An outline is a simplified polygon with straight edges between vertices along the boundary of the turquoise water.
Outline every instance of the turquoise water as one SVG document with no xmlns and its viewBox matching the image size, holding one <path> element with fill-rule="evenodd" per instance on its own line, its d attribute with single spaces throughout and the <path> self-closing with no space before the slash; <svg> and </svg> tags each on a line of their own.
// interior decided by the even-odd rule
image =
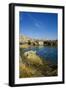
<svg viewBox="0 0 66 90">
<path fill-rule="evenodd" d="M 26 51 L 30 51 L 31 50 L 36 51 L 36 54 L 40 56 L 42 58 L 53 64 L 57 64 L 57 56 L 58 58 L 57 51 L 57 47 L 53 47 L 45 46 L 39 46 L 35 47 L 31 47 L 26 49 L 24 49 L 24 53 Z"/>
</svg>

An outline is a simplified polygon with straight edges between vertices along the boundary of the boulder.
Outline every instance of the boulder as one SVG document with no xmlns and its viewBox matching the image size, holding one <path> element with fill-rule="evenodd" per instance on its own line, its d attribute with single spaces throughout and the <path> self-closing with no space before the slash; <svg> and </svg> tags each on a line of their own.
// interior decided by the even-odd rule
<svg viewBox="0 0 66 90">
<path fill-rule="evenodd" d="M 29 51 L 28 51 L 24 53 L 25 59 L 26 57 L 26 62 L 29 62 L 31 64 L 38 65 L 42 65 L 43 64 L 42 60 L 36 53 L 36 51 L 31 51 L 33 50 Z"/>
<path fill-rule="evenodd" d="M 31 50 L 26 52 L 25 51 L 24 56 L 26 56 L 36 54 L 36 51 L 33 51 Z"/>
</svg>

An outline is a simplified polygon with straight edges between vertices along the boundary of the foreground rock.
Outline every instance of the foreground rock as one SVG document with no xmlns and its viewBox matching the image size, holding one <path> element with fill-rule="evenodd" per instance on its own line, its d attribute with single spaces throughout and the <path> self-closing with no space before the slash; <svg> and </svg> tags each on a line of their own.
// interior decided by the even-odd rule
<svg viewBox="0 0 66 90">
<path fill-rule="evenodd" d="M 31 51 L 33 50 L 26 52 L 24 54 L 25 58 L 27 61 L 28 62 L 31 64 L 43 65 L 43 63 L 41 59 L 36 53 L 36 51 Z"/>
</svg>

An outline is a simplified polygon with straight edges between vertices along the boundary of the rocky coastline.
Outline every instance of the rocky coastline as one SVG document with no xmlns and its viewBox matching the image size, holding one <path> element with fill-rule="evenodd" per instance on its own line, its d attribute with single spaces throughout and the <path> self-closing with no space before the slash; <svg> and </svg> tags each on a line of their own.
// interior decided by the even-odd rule
<svg viewBox="0 0 66 90">
<path fill-rule="evenodd" d="M 21 52 L 19 60 L 19 70 L 20 76 L 18 77 L 22 78 L 33 77 L 44 77 L 53 76 L 57 76 L 57 65 L 50 65 L 46 60 L 42 60 L 42 58 L 37 55 L 36 52 L 37 51 L 33 51 L 31 50 L 23 53 Z"/>
</svg>

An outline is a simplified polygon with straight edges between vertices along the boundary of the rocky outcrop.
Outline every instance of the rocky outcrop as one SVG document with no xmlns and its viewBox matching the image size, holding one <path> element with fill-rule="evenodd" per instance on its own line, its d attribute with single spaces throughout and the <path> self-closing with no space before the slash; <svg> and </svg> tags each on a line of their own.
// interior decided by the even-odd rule
<svg viewBox="0 0 66 90">
<path fill-rule="evenodd" d="M 57 46 L 58 41 L 56 40 L 45 40 L 33 39 L 28 37 L 24 35 L 20 35 L 19 38 L 20 45 L 25 44 L 35 46 L 39 46 L 37 45 L 42 46 Z"/>
</svg>

